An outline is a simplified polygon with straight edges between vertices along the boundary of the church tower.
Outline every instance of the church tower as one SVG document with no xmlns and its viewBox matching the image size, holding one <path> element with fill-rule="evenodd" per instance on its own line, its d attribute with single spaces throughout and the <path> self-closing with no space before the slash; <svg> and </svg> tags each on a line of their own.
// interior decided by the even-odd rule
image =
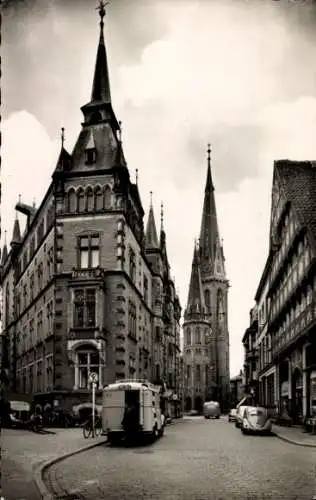
<svg viewBox="0 0 316 500">
<path fill-rule="evenodd" d="M 201 411 L 203 402 L 209 400 L 219 401 L 222 410 L 227 407 L 229 395 L 229 344 L 228 321 L 228 293 L 229 283 L 226 276 L 224 255 L 222 242 L 219 233 L 211 167 L 210 146 L 208 146 L 207 155 L 207 172 L 202 219 L 199 242 L 195 242 L 187 306 L 184 316 L 183 330 L 184 334 L 185 403 L 187 412 L 191 409 Z"/>
</svg>

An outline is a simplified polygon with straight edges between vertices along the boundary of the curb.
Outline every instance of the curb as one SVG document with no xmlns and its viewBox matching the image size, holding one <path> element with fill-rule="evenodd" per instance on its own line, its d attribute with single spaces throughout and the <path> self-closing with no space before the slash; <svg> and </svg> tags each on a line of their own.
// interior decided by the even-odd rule
<svg viewBox="0 0 316 500">
<path fill-rule="evenodd" d="M 44 474 L 48 468 L 57 463 L 71 456 L 73 456 L 87 450 L 103 445 L 107 442 L 107 438 L 97 443 L 90 444 L 82 447 L 74 451 L 66 453 L 60 456 L 53 459 L 50 459 L 36 467 L 34 471 L 34 481 L 41 495 L 43 500 L 54 500 L 54 498 L 45 484 L 43 478 Z"/>
<path fill-rule="evenodd" d="M 294 445 L 303 447 L 316 448 L 316 442 L 315 444 L 305 443 L 298 442 L 290 439 L 281 435 L 274 431 L 273 431 L 275 436 L 281 440 L 282 440 L 285 442 L 287 442 Z"/>
</svg>

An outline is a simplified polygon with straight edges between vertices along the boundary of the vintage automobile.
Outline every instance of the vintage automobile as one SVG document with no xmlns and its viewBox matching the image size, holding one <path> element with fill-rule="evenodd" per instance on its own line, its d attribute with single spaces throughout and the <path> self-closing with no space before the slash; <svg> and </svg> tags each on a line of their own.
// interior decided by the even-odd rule
<svg viewBox="0 0 316 500">
<path fill-rule="evenodd" d="M 220 418 L 220 414 L 221 414 L 220 410 L 220 406 L 218 402 L 214 401 L 208 401 L 210 402 L 205 402 L 203 406 L 203 412 L 205 419 L 215 418 L 218 419 Z"/>
<path fill-rule="evenodd" d="M 243 434 L 257 433 L 262 434 L 270 434 L 272 429 L 272 423 L 270 413 L 267 409 L 259 406 L 247 406 L 244 411 L 241 426 L 241 430 Z"/>
<path fill-rule="evenodd" d="M 231 422 L 236 422 L 237 416 L 237 410 L 238 409 L 234 408 L 232 409 L 231 409 L 228 415 L 228 421 Z"/>
</svg>

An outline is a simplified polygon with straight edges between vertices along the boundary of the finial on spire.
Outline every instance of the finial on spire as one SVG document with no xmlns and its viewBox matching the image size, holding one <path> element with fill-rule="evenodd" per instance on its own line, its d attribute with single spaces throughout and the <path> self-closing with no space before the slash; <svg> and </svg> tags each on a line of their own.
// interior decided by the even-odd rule
<svg viewBox="0 0 316 500">
<path fill-rule="evenodd" d="M 65 130 L 63 126 L 61 129 L 61 144 L 62 148 L 63 148 L 65 140 L 65 133 L 64 135 Z"/>
<path fill-rule="evenodd" d="M 98 7 L 95 9 L 99 11 L 100 19 L 101 19 L 100 24 L 100 25 L 102 29 L 104 25 L 103 18 L 105 17 L 106 13 L 105 7 L 110 3 L 108 2 L 103 2 L 103 0 L 100 0 L 99 3 Z"/>
<path fill-rule="evenodd" d="M 160 212 L 161 218 L 161 230 L 163 230 L 163 226 L 164 214 L 164 209 L 163 202 L 161 202 L 161 214 Z"/>
<path fill-rule="evenodd" d="M 21 194 L 19 194 L 18 197 L 18 203 L 21 204 Z"/>
<path fill-rule="evenodd" d="M 33 201 L 33 208 L 37 207 L 36 206 L 36 201 L 34 196 Z"/>
<path fill-rule="evenodd" d="M 208 143 L 207 148 L 207 157 L 208 165 L 210 165 L 211 159 L 211 147 L 210 143 Z"/>
<path fill-rule="evenodd" d="M 120 121 L 118 122 L 119 126 L 118 134 L 119 142 L 122 143 L 122 121 Z"/>
<path fill-rule="evenodd" d="M 153 193 L 154 192 L 150 191 L 150 204 L 151 208 L 153 204 Z"/>
<path fill-rule="evenodd" d="M 8 243 L 7 242 L 7 230 L 5 230 L 4 233 L 5 233 L 4 240 L 4 244 Z"/>
<path fill-rule="evenodd" d="M 136 181 L 136 185 L 138 185 L 138 169 L 137 167 L 135 172 L 136 176 L 135 174 Z"/>
</svg>

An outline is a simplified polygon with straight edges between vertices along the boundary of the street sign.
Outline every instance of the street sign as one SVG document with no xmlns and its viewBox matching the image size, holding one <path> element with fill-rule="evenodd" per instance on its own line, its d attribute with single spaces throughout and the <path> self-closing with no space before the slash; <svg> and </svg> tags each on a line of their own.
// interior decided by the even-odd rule
<svg viewBox="0 0 316 500">
<path fill-rule="evenodd" d="M 90 383 L 97 383 L 98 379 L 98 374 L 94 372 L 90 372 L 89 375 L 89 379 Z"/>
</svg>

